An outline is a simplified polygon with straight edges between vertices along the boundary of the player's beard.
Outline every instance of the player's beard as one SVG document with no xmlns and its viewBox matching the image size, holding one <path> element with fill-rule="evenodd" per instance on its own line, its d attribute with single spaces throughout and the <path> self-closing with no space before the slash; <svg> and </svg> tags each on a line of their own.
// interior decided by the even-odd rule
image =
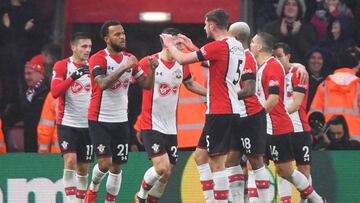
<svg viewBox="0 0 360 203">
<path fill-rule="evenodd" d="M 124 47 L 119 46 L 115 44 L 111 44 L 111 48 L 116 52 L 120 52 L 125 50 L 126 49 L 125 45 Z"/>
</svg>

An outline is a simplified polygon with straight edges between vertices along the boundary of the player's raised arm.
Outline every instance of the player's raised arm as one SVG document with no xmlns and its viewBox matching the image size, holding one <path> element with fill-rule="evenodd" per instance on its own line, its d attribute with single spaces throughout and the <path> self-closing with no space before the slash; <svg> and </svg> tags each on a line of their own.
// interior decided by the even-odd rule
<svg viewBox="0 0 360 203">
<path fill-rule="evenodd" d="M 158 66 L 159 64 L 158 60 L 154 57 L 153 56 L 149 56 L 148 58 L 148 62 L 150 69 L 149 74 L 146 76 L 140 77 L 138 80 L 139 85 L 145 89 L 149 90 L 153 88 L 154 84 L 155 74 L 155 70 Z"/>
<path fill-rule="evenodd" d="M 195 52 L 188 53 L 184 53 L 177 49 L 174 43 L 174 40 L 172 35 L 166 34 L 161 34 L 160 36 L 163 41 L 165 47 L 168 48 L 169 51 L 176 61 L 182 65 L 184 65 L 200 61 L 198 58 L 197 53 Z"/>
</svg>

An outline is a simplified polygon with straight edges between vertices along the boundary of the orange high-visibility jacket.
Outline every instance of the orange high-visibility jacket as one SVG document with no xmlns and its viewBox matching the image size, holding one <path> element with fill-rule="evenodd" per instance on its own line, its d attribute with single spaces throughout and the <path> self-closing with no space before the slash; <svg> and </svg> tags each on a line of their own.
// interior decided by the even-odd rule
<svg viewBox="0 0 360 203">
<path fill-rule="evenodd" d="M 185 85 L 182 85 L 180 89 L 179 99 L 177 113 L 178 146 L 179 148 L 196 147 L 198 143 L 205 121 L 206 103 L 206 98 L 191 92 L 186 89 Z M 192 76 L 193 81 L 195 81 L 201 85 L 206 86 L 208 75 L 208 69 L 204 68 L 199 61 L 199 63 L 189 65 L 190 72 Z"/>
<path fill-rule="evenodd" d="M 5 153 L 7 152 L 7 148 L 6 147 L 4 135 L 2 131 L 2 121 L 0 118 L 0 153 Z"/>
<path fill-rule="evenodd" d="M 41 153 L 60 153 L 56 124 L 56 101 L 52 96 L 50 92 L 47 96 L 43 106 L 40 120 L 37 128 L 38 138 L 38 152 Z"/>
<path fill-rule="evenodd" d="M 360 111 L 359 113 L 360 105 L 360 78 L 356 77 L 354 70 L 347 68 L 342 68 L 335 71 L 334 74 L 328 76 L 324 82 L 318 86 L 316 93 L 312 102 L 311 107 L 309 113 L 317 111 L 324 113 L 326 121 L 328 121 L 334 115 L 340 114 L 344 116 L 348 125 L 349 129 L 350 139 L 360 141 Z"/>
</svg>

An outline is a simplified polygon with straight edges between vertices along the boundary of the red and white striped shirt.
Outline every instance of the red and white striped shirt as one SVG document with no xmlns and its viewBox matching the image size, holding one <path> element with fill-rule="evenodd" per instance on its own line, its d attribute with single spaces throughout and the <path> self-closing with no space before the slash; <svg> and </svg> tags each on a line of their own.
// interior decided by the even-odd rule
<svg viewBox="0 0 360 203">
<path fill-rule="evenodd" d="M 244 86 L 244 82 L 249 79 L 251 79 L 256 80 L 257 68 L 257 64 L 255 59 L 251 52 L 247 49 L 245 51 L 245 64 L 241 73 L 240 87 L 243 88 Z M 250 116 L 255 114 L 261 111 L 263 108 L 256 94 L 252 96 L 244 99 L 245 100 L 240 100 L 240 109 L 241 107 L 240 116 L 243 117 Z"/>
<path fill-rule="evenodd" d="M 94 121 L 107 122 L 112 123 L 129 121 L 128 120 L 127 112 L 128 108 L 128 90 L 130 82 L 130 78 L 133 77 L 137 79 L 144 76 L 144 71 L 138 66 L 125 72 L 124 73 L 115 83 L 112 87 L 105 90 L 101 90 L 97 83 L 94 79 L 93 71 L 99 67 L 106 75 L 108 75 L 125 65 L 131 55 L 131 53 L 123 52 L 119 55 L 111 55 L 106 48 L 96 53 L 90 58 L 89 65 L 90 70 L 92 91 L 91 94 L 91 99 L 88 114 L 88 119 Z"/>
<path fill-rule="evenodd" d="M 283 67 L 279 61 L 273 57 L 270 57 L 261 65 L 258 71 L 257 80 L 257 91 L 258 97 L 262 105 L 264 105 L 270 94 L 275 94 L 279 95 L 279 101 L 275 107 L 267 114 L 267 134 L 274 135 L 280 135 L 287 134 L 293 132 L 292 124 L 289 116 L 285 108 L 284 102 L 285 100 L 285 72 Z"/>
<path fill-rule="evenodd" d="M 290 114 L 290 117 L 294 128 L 294 132 L 310 132 L 310 127 L 307 120 L 306 108 L 307 104 L 308 90 L 308 84 L 301 84 L 299 80 L 296 76 L 296 73 L 298 69 L 297 67 L 291 67 L 289 71 L 286 76 L 286 94 L 285 105 L 287 109 L 293 102 L 293 92 L 296 92 L 303 93 L 305 96 L 302 102 L 301 106 L 299 110 L 295 112 Z"/>
<path fill-rule="evenodd" d="M 207 114 L 239 114 L 241 110 L 240 107 L 240 103 L 238 99 L 237 93 L 240 89 L 239 80 L 240 82 L 240 71 L 243 69 L 245 57 L 244 50 L 241 43 L 231 36 L 226 38 L 209 43 L 204 46 L 197 52 L 198 58 L 201 61 L 206 60 L 210 60 L 207 96 Z"/>
<path fill-rule="evenodd" d="M 179 96 L 179 92 L 181 83 L 190 79 L 191 79 L 191 74 L 187 65 L 183 66 L 176 62 L 169 62 L 159 59 L 158 53 L 154 57 L 158 58 L 159 65 L 155 71 L 155 79 L 153 88 L 150 90 L 143 90 L 142 107 L 142 111 L 141 115 L 142 121 L 141 130 L 155 130 L 165 134 L 177 134 L 177 123 L 176 119 L 177 107 Z M 149 74 L 150 67 L 148 63 L 148 57 L 144 57 L 139 63 L 145 72 Z"/>
<path fill-rule="evenodd" d="M 51 84 L 52 88 L 51 89 L 52 94 L 58 96 L 57 124 L 80 128 L 88 128 L 87 114 L 90 98 L 90 94 L 91 88 L 89 75 L 83 75 L 78 79 L 74 81 L 70 77 L 72 73 L 76 71 L 77 68 L 83 66 L 74 62 L 71 57 L 59 61 L 54 65 L 53 72 L 53 78 Z"/>
</svg>

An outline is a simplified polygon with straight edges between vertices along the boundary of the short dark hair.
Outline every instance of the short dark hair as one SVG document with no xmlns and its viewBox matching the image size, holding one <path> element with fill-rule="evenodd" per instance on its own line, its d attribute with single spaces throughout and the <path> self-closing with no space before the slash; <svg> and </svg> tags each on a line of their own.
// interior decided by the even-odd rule
<svg viewBox="0 0 360 203">
<path fill-rule="evenodd" d="M 351 54 L 348 50 L 344 50 L 340 52 L 339 53 L 337 59 L 337 70 L 338 68 L 342 68 L 346 67 L 349 68 L 353 68 L 357 66 L 358 62 L 357 58 Z"/>
<path fill-rule="evenodd" d="M 282 48 L 285 55 L 287 55 L 291 53 L 291 49 L 289 45 L 285 43 L 281 42 L 277 42 L 279 43 L 275 43 L 273 50 L 274 48 L 274 50 L 280 48 Z"/>
<path fill-rule="evenodd" d="M 77 32 L 75 33 L 71 36 L 70 43 L 73 44 L 77 41 L 81 39 L 91 39 L 86 33 L 82 32 Z"/>
<path fill-rule="evenodd" d="M 49 55 L 55 59 L 55 60 L 59 60 L 57 59 L 61 58 L 62 54 L 62 50 L 61 46 L 57 44 L 49 43 L 50 44 L 45 44 L 42 49 L 42 51 L 41 51 L 43 55 Z"/>
<path fill-rule="evenodd" d="M 107 21 L 101 26 L 100 35 L 101 38 L 104 39 L 104 37 L 108 35 L 109 31 L 109 27 L 112 26 L 121 25 L 121 23 L 117 20 L 109 20 Z"/>
<path fill-rule="evenodd" d="M 173 36 L 180 34 L 182 32 L 180 30 L 176 28 L 173 28 L 169 27 L 171 28 L 166 28 L 161 32 L 164 34 L 169 34 Z"/>
<path fill-rule="evenodd" d="M 207 21 L 210 21 L 215 23 L 218 27 L 222 29 L 226 29 L 227 30 L 229 23 L 229 15 L 224 9 L 218 8 L 213 10 L 212 10 L 208 12 L 205 16 L 207 19 Z"/>
<path fill-rule="evenodd" d="M 266 52 L 272 52 L 274 45 L 274 37 L 270 34 L 265 32 L 261 32 L 256 35 L 261 39 L 261 43 Z"/>
<path fill-rule="evenodd" d="M 165 28 L 162 32 L 162 34 L 169 34 L 173 36 L 175 36 L 181 33 L 181 32 L 180 30 L 176 28 L 171 28 L 172 27 L 168 28 Z M 162 38 L 160 38 L 160 42 L 163 47 L 163 42 Z"/>
</svg>

